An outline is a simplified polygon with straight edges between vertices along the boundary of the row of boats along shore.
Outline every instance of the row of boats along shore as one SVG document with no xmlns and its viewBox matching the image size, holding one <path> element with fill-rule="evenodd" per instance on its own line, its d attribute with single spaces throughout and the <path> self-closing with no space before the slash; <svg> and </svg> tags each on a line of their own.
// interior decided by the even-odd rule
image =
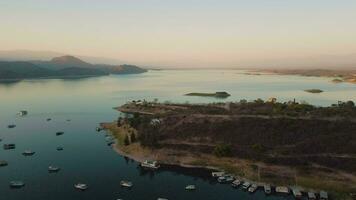
<svg viewBox="0 0 356 200">
<path fill-rule="evenodd" d="M 303 191 L 296 187 L 276 186 L 272 186 L 268 184 L 264 184 L 252 182 L 244 179 L 238 178 L 224 172 L 218 171 L 220 172 L 212 172 L 211 175 L 218 183 L 225 184 L 230 184 L 234 188 L 238 188 L 249 193 L 253 193 L 260 189 L 263 189 L 266 195 L 270 195 L 273 193 L 283 195 L 288 195 L 292 194 L 296 199 L 302 199 L 304 196 L 311 200 L 328 200 L 328 193 L 324 191 L 317 192 L 313 191 Z M 139 164 L 141 168 L 148 170 L 158 170 L 160 166 L 157 161 L 151 161 L 147 160 Z M 15 181 L 10 181 L 9 186 L 12 188 L 21 188 L 25 187 L 25 182 L 20 180 L 13 180 Z M 74 184 L 74 188 L 81 191 L 85 191 L 89 188 L 89 184 L 80 182 Z M 134 185 L 132 181 L 126 180 L 122 180 L 119 184 L 121 187 L 131 189 Z M 57 173 L 62 169 L 59 167 L 51 164 L 48 168 L 48 173 Z M 110 146 L 114 143 L 114 139 L 110 134 L 106 133 L 106 143 Z M 11 144 L 3 144 L 3 149 L 8 150 L 15 149 L 17 145 L 9 143 Z M 198 189 L 195 185 L 191 184 L 185 186 L 184 189 L 188 191 L 193 191 Z M 21 154 L 24 156 L 33 156 L 36 152 L 30 150 L 26 150 Z M 8 165 L 8 162 L 4 160 L 0 160 L 0 167 L 4 167 Z M 17 114 L 20 116 L 25 116 L 29 113 L 26 111 L 21 111 Z M 55 135 L 60 136 L 64 134 L 64 132 L 56 132 Z M 17 125 L 12 124 L 7 126 L 10 128 L 15 128 Z M 58 151 L 62 151 L 63 147 L 60 146 L 55 149 Z M 162 198 L 160 197 L 156 200 L 169 200 L 166 198 Z M 100 132 L 102 130 L 99 126 L 96 131 Z M 51 118 L 47 118 L 46 121 L 51 121 Z M 0 137 L 0 143 L 2 140 Z"/>
</svg>

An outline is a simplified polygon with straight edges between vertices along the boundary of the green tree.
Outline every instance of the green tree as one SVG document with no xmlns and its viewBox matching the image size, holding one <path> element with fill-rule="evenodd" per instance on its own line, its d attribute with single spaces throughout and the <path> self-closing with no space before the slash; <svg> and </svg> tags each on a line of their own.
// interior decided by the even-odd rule
<svg viewBox="0 0 356 200">
<path fill-rule="evenodd" d="M 218 157 L 228 157 L 232 155 L 232 149 L 231 145 L 223 144 L 218 144 L 214 149 L 213 153 Z"/>
</svg>

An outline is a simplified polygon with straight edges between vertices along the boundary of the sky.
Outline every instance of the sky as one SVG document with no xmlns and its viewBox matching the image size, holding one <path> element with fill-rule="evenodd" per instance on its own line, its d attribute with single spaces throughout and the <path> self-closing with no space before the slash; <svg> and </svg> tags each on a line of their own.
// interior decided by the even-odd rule
<svg viewBox="0 0 356 200">
<path fill-rule="evenodd" d="M 29 50 L 62 52 L 68 54 L 114 58 L 128 62 L 155 66 L 186 67 L 227 67 L 258 66 L 267 63 L 271 65 L 280 63 L 299 64 L 307 63 L 311 58 L 326 58 L 333 56 L 351 57 L 356 55 L 356 0 L 350 0 L 99 0 L 0 0 L 0 50 L 25 49 Z"/>
</svg>

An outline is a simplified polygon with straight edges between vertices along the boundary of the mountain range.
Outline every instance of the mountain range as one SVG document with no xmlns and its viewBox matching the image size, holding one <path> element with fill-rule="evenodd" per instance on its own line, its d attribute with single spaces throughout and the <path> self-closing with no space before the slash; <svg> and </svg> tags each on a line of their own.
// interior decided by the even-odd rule
<svg viewBox="0 0 356 200">
<path fill-rule="evenodd" d="M 37 60 L 27 61 L 0 61 L 0 79 L 15 79 L 38 78 L 49 78 L 53 77 L 62 78 L 82 77 L 93 76 L 99 76 L 113 74 L 132 74 L 143 73 L 147 71 L 147 70 L 134 65 L 126 65 L 128 64 L 120 65 L 96 64 L 92 64 L 84 61 L 74 56 L 67 55 L 65 56 L 55 57 L 48 61 Z"/>
</svg>

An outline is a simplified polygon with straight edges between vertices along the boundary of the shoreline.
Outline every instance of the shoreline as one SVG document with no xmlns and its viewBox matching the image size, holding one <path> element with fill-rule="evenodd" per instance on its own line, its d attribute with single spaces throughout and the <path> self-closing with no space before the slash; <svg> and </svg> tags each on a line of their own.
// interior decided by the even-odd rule
<svg viewBox="0 0 356 200">
<path fill-rule="evenodd" d="M 206 154 L 196 154 L 180 150 L 174 150 L 165 148 L 157 149 L 149 149 L 141 146 L 138 142 L 125 146 L 123 143 L 123 136 L 133 129 L 127 126 L 118 128 L 116 122 L 112 122 L 110 123 L 101 123 L 100 126 L 115 138 L 115 142 L 112 146 L 113 150 L 120 155 L 128 158 L 140 163 L 146 160 L 155 160 L 164 165 L 170 165 L 194 169 L 199 168 L 214 171 L 224 171 L 233 175 L 241 180 L 252 182 L 261 185 L 267 183 L 275 186 L 282 185 L 290 187 L 290 188 L 297 187 L 306 192 L 320 190 L 325 190 L 336 196 L 343 196 L 348 194 L 352 188 L 352 183 L 350 188 L 347 182 L 355 182 L 356 180 L 354 176 L 348 173 L 341 171 L 325 172 L 320 172 L 313 175 L 310 175 L 300 171 L 290 166 L 285 166 L 269 164 L 260 162 L 237 158 L 216 158 L 215 156 Z M 317 167 L 310 172 L 317 172 Z M 264 177 L 259 173 L 269 175 Z M 351 175 L 351 179 L 346 178 Z M 326 168 L 319 168 L 324 170 Z"/>
</svg>

